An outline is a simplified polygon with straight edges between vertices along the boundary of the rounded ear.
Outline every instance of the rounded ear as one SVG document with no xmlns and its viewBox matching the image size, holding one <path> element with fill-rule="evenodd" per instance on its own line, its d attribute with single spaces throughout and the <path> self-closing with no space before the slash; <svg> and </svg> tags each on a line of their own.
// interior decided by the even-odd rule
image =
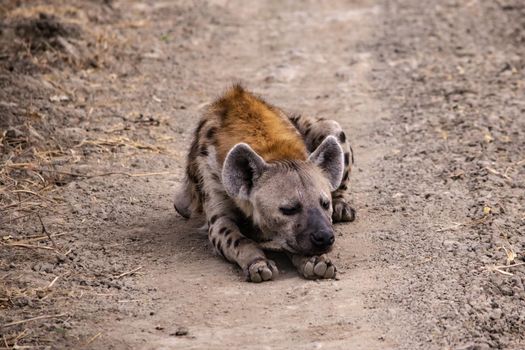
<svg viewBox="0 0 525 350">
<path fill-rule="evenodd" d="M 310 161 L 322 169 L 330 184 L 332 192 L 333 191 L 338 188 L 341 183 L 344 171 L 344 153 L 336 138 L 331 135 L 326 138 L 309 157 Z"/>
<path fill-rule="evenodd" d="M 268 166 L 264 159 L 257 154 L 248 144 L 240 143 L 234 146 L 228 153 L 223 164 L 222 175 L 222 182 L 225 190 L 231 197 L 244 199 L 248 199 L 255 182 L 261 175 Z"/>
</svg>

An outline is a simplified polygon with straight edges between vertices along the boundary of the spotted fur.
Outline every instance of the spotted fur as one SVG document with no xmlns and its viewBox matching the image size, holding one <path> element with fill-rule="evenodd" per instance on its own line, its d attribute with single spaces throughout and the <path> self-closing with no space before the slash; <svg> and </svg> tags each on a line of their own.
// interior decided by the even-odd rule
<svg viewBox="0 0 525 350">
<path fill-rule="evenodd" d="M 248 280 L 258 282 L 275 278 L 278 272 L 274 263 L 266 258 L 263 249 L 284 251 L 289 254 L 300 273 L 307 278 L 331 278 L 335 276 L 335 268 L 325 253 L 330 250 L 334 239 L 332 221 L 353 221 L 354 211 L 348 204 L 345 193 L 353 160 L 353 154 L 346 135 L 337 122 L 287 114 L 237 85 L 211 104 L 196 127 L 193 141 L 188 154 L 185 180 L 175 198 L 175 208 L 180 215 L 187 218 L 204 212 L 207 222 L 208 236 L 215 250 L 226 259 L 239 265 L 244 271 Z"/>
</svg>

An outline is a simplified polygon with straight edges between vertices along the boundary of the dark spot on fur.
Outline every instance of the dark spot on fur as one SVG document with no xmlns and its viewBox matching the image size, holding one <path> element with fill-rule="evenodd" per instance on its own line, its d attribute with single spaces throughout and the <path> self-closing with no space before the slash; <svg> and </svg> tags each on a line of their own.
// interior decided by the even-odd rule
<svg viewBox="0 0 525 350">
<path fill-rule="evenodd" d="M 215 127 L 210 128 L 207 132 L 206 135 L 206 136 L 208 139 L 212 139 L 214 136 L 217 130 L 217 128 Z"/>
<path fill-rule="evenodd" d="M 228 229 L 226 227 L 222 227 L 219 231 L 220 234 L 222 234 Z"/>
<path fill-rule="evenodd" d="M 218 215 L 213 215 L 210 220 L 210 223 L 213 224 L 215 223 L 218 218 Z"/>
<path fill-rule="evenodd" d="M 218 174 L 214 173 L 212 173 L 212 176 L 211 174 L 213 180 L 217 182 L 220 182 L 220 179 Z"/>
<path fill-rule="evenodd" d="M 226 236 L 227 237 L 232 231 L 229 229 L 227 229 L 224 234 L 224 236 Z"/>
<path fill-rule="evenodd" d="M 346 184 L 344 184 L 340 186 L 339 189 L 342 190 L 347 190 L 348 188 Z"/>
<path fill-rule="evenodd" d="M 208 156 L 208 151 L 205 145 L 202 145 L 200 149 L 200 155 L 204 157 Z"/>
<path fill-rule="evenodd" d="M 234 243 L 234 247 L 237 248 L 239 246 L 241 239 L 242 238 L 239 238 L 235 240 Z"/>
<path fill-rule="evenodd" d="M 197 177 L 194 186 L 195 184 L 195 191 L 199 194 L 199 198 L 202 198 L 202 189 L 201 180 L 198 178 Z"/>
<path fill-rule="evenodd" d="M 211 243 L 212 241 L 212 245 L 215 247 L 217 243 L 217 238 L 215 237 L 213 237 Z"/>
<path fill-rule="evenodd" d="M 347 142 L 346 141 L 346 135 L 342 130 L 341 133 L 339 135 L 339 139 L 341 143 Z"/>
<path fill-rule="evenodd" d="M 233 241 L 232 237 L 229 237 L 227 241 L 227 246 L 230 247 Z"/>
<path fill-rule="evenodd" d="M 311 128 L 307 128 L 304 133 L 304 136 L 307 137 L 311 130 Z"/>
<path fill-rule="evenodd" d="M 189 180 L 194 183 L 198 183 L 199 181 L 198 177 L 197 176 L 192 170 L 189 166 L 187 169 L 187 175 Z"/>
<path fill-rule="evenodd" d="M 347 153 L 344 153 L 344 162 L 345 166 L 348 166 L 349 164 L 350 159 L 350 155 L 347 151 Z"/>
<path fill-rule="evenodd" d="M 195 133 L 198 137 L 198 135 L 206 122 L 206 119 L 202 119 L 199 123 L 195 131 Z"/>
<path fill-rule="evenodd" d="M 222 248 L 222 245 L 220 241 L 218 241 L 217 244 L 217 249 L 224 258 L 224 255 L 225 257 L 224 252 Z"/>
</svg>

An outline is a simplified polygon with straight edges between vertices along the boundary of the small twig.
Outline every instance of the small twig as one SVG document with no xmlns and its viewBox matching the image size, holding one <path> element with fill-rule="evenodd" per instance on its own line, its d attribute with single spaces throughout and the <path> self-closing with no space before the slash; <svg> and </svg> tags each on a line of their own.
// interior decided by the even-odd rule
<svg viewBox="0 0 525 350">
<path fill-rule="evenodd" d="M 37 216 L 41 224 L 42 228 L 42 233 L 46 235 L 48 237 L 52 244 L 55 249 L 58 250 L 58 247 L 56 243 L 52 237 L 47 230 L 39 213 L 36 213 Z"/>
<path fill-rule="evenodd" d="M 512 268 L 513 267 L 521 266 L 525 265 L 525 262 L 519 262 L 521 263 L 517 263 L 510 265 L 505 265 L 495 266 L 495 268 L 500 269 Z"/>
<path fill-rule="evenodd" d="M 8 244 L 4 243 L 0 243 L 4 246 L 13 247 L 17 247 L 31 249 L 40 249 L 51 250 L 56 251 L 56 249 L 52 247 L 44 246 L 40 246 L 27 244 L 21 243 L 10 243 Z"/>
<path fill-rule="evenodd" d="M 435 232 L 454 231 L 458 229 L 463 226 L 473 226 L 483 222 L 487 219 L 489 215 L 486 215 L 482 217 L 482 218 L 470 221 L 471 222 L 455 223 L 453 225 L 449 227 L 439 229 Z"/>
<path fill-rule="evenodd" d="M 39 237 L 30 238 L 18 241 L 15 243 L 26 243 L 39 241 L 44 240 L 50 238 L 47 236 L 37 236 Z M 50 236 L 54 238 L 57 237 L 62 236 L 67 234 L 69 233 L 61 233 L 57 234 L 53 234 Z"/>
<path fill-rule="evenodd" d="M 486 167 L 484 168 L 493 174 L 500 176 L 508 180 L 512 180 L 512 178 L 507 175 L 500 172 L 490 167 Z"/>
<path fill-rule="evenodd" d="M 51 170 L 43 169 L 39 169 L 40 171 L 72 176 L 76 177 L 89 178 L 108 176 L 115 175 L 121 175 L 131 177 L 143 177 L 152 176 L 165 175 L 172 174 L 172 172 L 162 172 L 140 173 L 117 172 L 111 172 L 96 174 L 83 174 L 67 172 Z"/>
<path fill-rule="evenodd" d="M 122 274 L 115 276 L 113 277 L 117 279 L 118 279 L 128 275 L 134 274 L 135 273 L 141 269 L 142 269 L 142 266 L 140 266 L 130 271 L 122 273 Z"/>
<path fill-rule="evenodd" d="M 1 327 L 3 328 L 26 323 L 37 320 L 43 319 L 56 318 L 65 317 L 68 315 L 64 314 L 58 314 L 56 315 L 44 315 L 31 318 L 23 320 L 11 322 L 3 325 Z"/>
<path fill-rule="evenodd" d="M 51 283 L 48 284 L 45 288 L 45 289 L 49 289 L 52 288 L 55 283 L 60 277 L 61 276 L 56 276 Z"/>
<path fill-rule="evenodd" d="M 33 195 L 43 200 L 48 201 L 52 203 L 57 203 L 51 199 L 45 197 L 39 194 L 29 190 L 14 190 L 11 192 L 19 194 L 20 193 L 24 193 Z"/>
<path fill-rule="evenodd" d="M 81 346 L 84 347 L 85 347 L 89 345 L 90 344 L 100 336 L 101 336 L 101 332 L 98 333 L 89 339 L 86 343 Z"/>
<path fill-rule="evenodd" d="M 494 271 L 501 273 L 508 276 L 512 276 L 515 274 L 505 271 L 502 270 L 497 268 L 493 268 Z"/>
<path fill-rule="evenodd" d="M 506 271 L 503 270 L 505 269 L 525 265 L 525 262 L 519 262 L 521 263 L 517 263 L 510 265 L 504 265 L 494 266 L 490 268 L 491 270 L 496 271 L 502 274 L 509 276 L 513 276 L 514 274 L 510 272 Z"/>
</svg>

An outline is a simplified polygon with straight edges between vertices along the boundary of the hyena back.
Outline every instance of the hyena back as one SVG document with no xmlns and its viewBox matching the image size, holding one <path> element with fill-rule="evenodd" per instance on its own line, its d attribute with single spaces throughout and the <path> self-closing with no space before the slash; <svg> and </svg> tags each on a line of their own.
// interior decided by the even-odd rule
<svg viewBox="0 0 525 350">
<path fill-rule="evenodd" d="M 215 250 L 229 261 L 237 263 L 244 271 L 249 281 L 260 282 L 276 278 L 278 271 L 274 263 L 266 258 L 263 249 L 285 251 L 305 278 L 333 278 L 337 270 L 325 253 L 331 250 L 335 239 L 332 222 L 353 221 L 355 213 L 348 203 L 345 193 L 353 160 L 353 155 L 345 134 L 337 122 L 329 120 L 308 118 L 296 115 L 290 116 L 239 86 L 235 86 L 211 105 L 198 124 L 188 156 L 185 180 L 175 199 L 175 210 L 185 218 L 204 212 L 207 220 L 209 238 Z"/>
</svg>

